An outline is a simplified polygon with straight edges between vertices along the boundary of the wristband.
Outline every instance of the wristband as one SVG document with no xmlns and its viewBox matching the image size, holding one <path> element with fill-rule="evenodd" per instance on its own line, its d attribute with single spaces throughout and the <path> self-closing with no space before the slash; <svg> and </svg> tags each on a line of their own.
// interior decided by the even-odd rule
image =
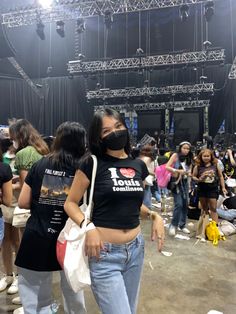
<svg viewBox="0 0 236 314">
<path fill-rule="evenodd" d="M 85 219 L 83 219 L 79 225 L 79 226 L 81 229 L 83 224 L 85 220 Z"/>
<path fill-rule="evenodd" d="M 86 232 L 96 229 L 95 225 L 91 222 L 87 224 L 86 228 Z"/>
<path fill-rule="evenodd" d="M 174 174 L 175 173 L 176 173 L 177 170 L 174 168 L 172 168 Z"/>
</svg>

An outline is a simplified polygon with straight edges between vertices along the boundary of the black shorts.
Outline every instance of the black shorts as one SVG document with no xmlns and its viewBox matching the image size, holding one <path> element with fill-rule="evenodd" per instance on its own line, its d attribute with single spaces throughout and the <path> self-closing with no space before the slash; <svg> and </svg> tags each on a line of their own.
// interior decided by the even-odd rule
<svg viewBox="0 0 236 314">
<path fill-rule="evenodd" d="M 199 198 L 203 198 L 218 199 L 219 195 L 219 191 L 217 190 L 210 190 L 204 189 L 206 190 L 200 189 L 198 189 L 198 196 Z"/>
</svg>

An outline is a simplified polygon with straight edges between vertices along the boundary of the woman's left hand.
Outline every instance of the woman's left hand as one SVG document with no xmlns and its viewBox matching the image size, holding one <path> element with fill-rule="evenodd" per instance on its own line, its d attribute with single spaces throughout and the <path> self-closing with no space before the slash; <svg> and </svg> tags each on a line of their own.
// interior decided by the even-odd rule
<svg viewBox="0 0 236 314">
<path fill-rule="evenodd" d="M 158 245 L 158 249 L 160 253 L 161 252 L 163 248 L 164 243 L 165 235 L 164 223 L 162 217 L 157 214 L 158 213 L 153 213 L 151 218 L 152 220 L 152 229 L 151 240 L 153 241 L 157 240 Z"/>
<path fill-rule="evenodd" d="M 225 198 L 226 196 L 228 193 L 228 192 L 225 187 L 224 189 L 223 187 L 222 191 L 224 195 Z"/>
</svg>

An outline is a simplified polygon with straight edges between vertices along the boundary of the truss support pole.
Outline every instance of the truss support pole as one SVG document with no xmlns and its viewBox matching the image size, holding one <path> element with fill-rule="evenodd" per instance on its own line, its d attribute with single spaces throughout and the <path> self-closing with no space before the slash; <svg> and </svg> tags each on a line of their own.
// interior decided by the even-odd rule
<svg viewBox="0 0 236 314">
<path fill-rule="evenodd" d="M 204 130 L 204 134 L 209 135 L 209 111 L 208 107 L 205 107 L 204 110 L 203 116 Z"/>
<path fill-rule="evenodd" d="M 170 113 L 169 109 L 165 109 L 165 134 L 169 134 L 170 124 Z"/>
</svg>

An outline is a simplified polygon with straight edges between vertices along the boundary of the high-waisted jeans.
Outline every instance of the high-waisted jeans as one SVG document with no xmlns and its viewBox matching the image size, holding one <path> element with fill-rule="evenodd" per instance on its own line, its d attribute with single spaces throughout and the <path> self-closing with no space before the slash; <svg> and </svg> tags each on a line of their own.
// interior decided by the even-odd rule
<svg viewBox="0 0 236 314">
<path fill-rule="evenodd" d="M 96 262 L 96 258 L 91 258 L 89 261 L 90 270 L 92 285 L 92 289 L 96 300 L 103 314 L 132 314 L 136 313 L 140 282 L 140 279 L 142 271 L 144 256 L 144 241 L 143 237 L 140 233 L 134 240 L 128 243 L 119 245 L 119 244 L 104 243 L 105 249 L 100 252 L 100 260 Z"/>
</svg>

